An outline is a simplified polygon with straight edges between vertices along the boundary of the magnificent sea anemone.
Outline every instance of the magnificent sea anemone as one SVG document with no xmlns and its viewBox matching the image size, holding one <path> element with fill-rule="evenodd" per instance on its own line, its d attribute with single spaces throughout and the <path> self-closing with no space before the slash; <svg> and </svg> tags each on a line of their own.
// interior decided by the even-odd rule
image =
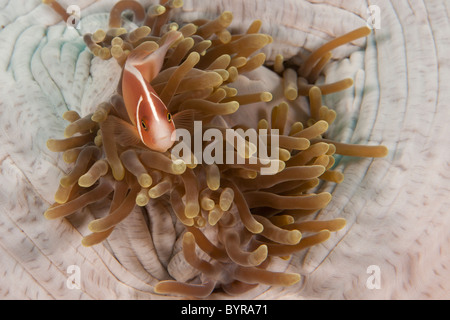
<svg viewBox="0 0 450 320">
<path fill-rule="evenodd" d="M 107 26 L 103 22 L 80 38 L 73 37 L 69 43 L 80 52 L 87 46 L 97 61 L 104 61 L 103 67 L 116 68 L 116 77 L 107 79 L 95 78 L 117 88 L 111 97 L 99 91 L 99 103 L 87 101 L 62 115 L 69 123 L 64 132 L 65 137 L 47 140 L 49 150 L 61 153 L 56 161 L 62 158 L 69 165 L 62 165 L 66 173 L 60 180 L 54 203 L 45 212 L 45 218 L 52 219 L 64 217 L 84 236 L 81 243 L 85 246 L 110 251 L 121 264 L 131 266 L 126 250 L 119 252 L 114 248 L 130 240 L 127 227 L 142 233 L 132 235 L 145 240 L 146 246 L 134 247 L 141 260 L 132 271 L 136 278 L 130 284 L 141 290 L 166 296 L 223 297 L 261 291 L 268 286 L 284 288 L 304 280 L 292 267 L 303 250 L 327 240 L 346 225 L 344 217 L 330 217 L 326 212 L 334 185 L 345 180 L 337 164 L 349 161 L 345 156 L 368 157 L 385 157 L 388 148 L 377 145 L 367 146 L 341 143 L 336 140 L 336 132 L 346 125 L 351 125 L 354 119 L 340 119 L 328 94 L 340 97 L 338 91 L 347 90 L 359 79 L 347 78 L 330 81 L 333 66 L 327 64 L 335 47 L 369 35 L 369 28 L 364 26 L 324 44 L 311 53 L 302 52 L 285 59 L 281 54 L 267 60 L 264 51 L 273 41 L 272 37 L 260 31 L 265 22 L 258 20 L 249 23 L 244 31 L 231 28 L 233 13 L 225 10 L 212 19 L 200 18 L 186 22 L 176 16 L 182 2 L 172 1 L 144 7 L 137 1 L 120 1 L 112 9 Z M 267 129 L 269 138 L 279 138 L 279 159 L 268 162 L 276 165 L 278 173 L 271 175 L 261 175 L 260 170 L 267 165 L 257 158 L 256 163 L 194 164 L 171 158 L 170 152 L 151 151 L 138 141 L 129 141 L 123 137 L 121 129 L 131 125 L 123 103 L 120 81 L 121 70 L 129 54 L 135 50 L 154 51 L 175 31 L 183 35 L 168 52 L 160 73 L 151 83 L 156 92 L 172 114 L 176 125 L 191 127 L 194 121 L 201 119 L 204 129 L 213 128 L 222 133 L 227 129 Z M 255 145 L 244 142 L 244 152 L 234 151 L 234 157 L 253 158 Z M 47 1 L 67 22 L 72 17 L 55 1 Z M 191 109 L 191 119 L 177 122 L 177 114 Z M 207 141 L 200 146 L 204 152 L 213 145 Z M 61 85 L 73 86 L 76 95 L 76 82 Z"/>
<path fill-rule="evenodd" d="M 105 60 L 114 58 L 123 67 L 129 55 L 135 51 L 149 56 L 175 34 L 180 36 L 167 52 L 159 72 L 150 84 L 167 108 L 177 127 L 182 123 L 194 134 L 201 135 L 200 153 L 192 151 L 197 147 L 190 142 L 180 141 L 168 151 L 151 150 L 139 140 L 128 139 L 122 136 L 134 119 L 126 113 L 123 92 L 127 78 L 120 80 L 116 94 L 84 116 L 72 110 L 64 113 L 63 118 L 70 122 L 64 131 L 66 138 L 59 140 L 49 139 L 47 145 L 53 152 L 63 152 L 64 161 L 75 164 L 70 172 L 62 177 L 55 197 L 56 203 L 45 212 L 46 219 L 66 217 L 95 202 L 109 202 L 109 213 L 90 222 L 88 227 L 91 232 L 82 239 L 83 246 L 92 246 L 106 239 L 120 222 L 132 214 L 135 207 L 140 206 L 149 228 L 156 224 L 152 215 L 160 215 L 156 220 L 174 220 L 178 240 L 168 264 L 169 276 L 175 280 L 163 279 L 153 287 L 156 293 L 182 295 L 190 297 L 208 297 L 214 290 L 233 295 L 245 293 L 258 285 L 291 286 L 300 280 L 300 274 L 277 271 L 278 260 L 290 260 L 292 254 L 327 240 L 331 233 L 344 227 L 345 219 L 322 220 L 308 218 L 331 201 L 331 193 L 315 191 L 322 181 L 342 182 L 342 172 L 332 170 L 335 161 L 334 154 L 355 156 L 382 157 L 387 155 L 387 147 L 351 145 L 323 139 L 336 117 L 336 112 L 322 104 L 322 95 L 345 90 L 353 84 L 352 78 L 333 83 L 314 85 L 331 56 L 331 51 L 341 45 L 368 35 L 371 28 L 364 26 L 325 44 L 298 65 L 294 59 L 284 61 L 280 54 L 274 62 L 273 69 L 282 79 L 285 100 L 295 101 L 299 95 L 308 97 L 308 108 L 303 119 L 297 117 L 298 112 L 291 112 L 287 101 L 273 107 L 270 118 L 260 120 L 257 127 L 267 135 L 266 144 L 258 143 L 237 134 L 225 137 L 225 132 L 230 128 L 227 116 L 233 114 L 239 128 L 238 108 L 251 108 L 254 103 L 270 103 L 273 95 L 268 91 L 241 93 L 239 84 L 258 75 L 257 70 L 264 65 L 266 56 L 258 51 L 273 41 L 270 36 L 259 32 L 262 22 L 256 19 L 244 33 L 236 34 L 227 29 L 232 21 L 232 12 L 226 11 L 214 20 L 201 19 L 182 25 L 171 21 L 171 11 L 182 6 L 182 1 L 163 1 L 146 9 L 138 2 L 122 0 L 116 3 L 110 13 L 108 30 L 100 29 L 84 35 L 84 41 L 94 55 Z M 144 25 L 130 30 L 123 28 L 122 14 L 131 10 L 135 21 Z M 154 198 L 172 213 L 161 212 L 149 215 L 145 207 Z M 205 164 L 200 160 L 208 148 L 215 159 L 227 148 L 227 158 Z M 46 1 L 67 21 L 69 17 L 57 1 Z M 203 127 L 216 130 L 220 135 L 205 141 Z M 257 149 L 263 148 L 266 155 L 269 148 L 279 156 L 263 159 Z M 190 268 L 172 270 L 171 264 L 180 259 Z M 186 145 L 180 158 L 172 157 L 174 149 L 182 143 Z M 201 128 L 197 130 L 193 126 L 198 112 L 202 112 Z M 276 166 L 269 175 L 263 175 L 262 169 Z M 184 110 L 186 115 L 180 122 L 174 121 Z M 229 146 L 235 143 L 239 140 L 228 158 Z M 278 142 L 275 150 L 271 144 L 275 138 Z M 295 123 L 288 125 L 287 119 L 293 119 Z M 262 138 L 259 130 L 257 138 Z"/>
</svg>

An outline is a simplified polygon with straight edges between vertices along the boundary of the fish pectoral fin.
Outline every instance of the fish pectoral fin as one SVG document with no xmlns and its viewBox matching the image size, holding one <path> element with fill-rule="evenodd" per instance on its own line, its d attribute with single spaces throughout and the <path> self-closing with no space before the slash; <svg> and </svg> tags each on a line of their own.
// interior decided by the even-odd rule
<svg viewBox="0 0 450 320">
<path fill-rule="evenodd" d="M 137 145 L 141 143 L 141 139 L 137 130 L 133 125 L 121 119 L 114 116 L 109 116 L 105 122 L 104 122 L 103 126 L 106 126 L 107 130 L 113 133 L 115 138 L 116 142 L 123 146 Z"/>
<path fill-rule="evenodd" d="M 211 120 L 214 116 L 215 115 L 207 114 L 203 113 L 202 111 L 189 109 L 191 110 L 184 110 L 179 112 L 174 115 L 173 114 L 173 119 L 175 126 L 176 129 L 180 128 L 181 129 L 185 129 L 192 133 L 193 133 L 194 129 L 194 122 L 197 121 Z"/>
<path fill-rule="evenodd" d="M 117 142 L 122 146 L 137 145 L 141 143 L 141 140 L 138 132 L 135 128 L 135 127 L 128 123 L 127 122 L 127 126 L 122 128 L 124 130 L 122 130 L 118 133 L 116 133 Z"/>
<path fill-rule="evenodd" d="M 145 74 L 149 73 L 148 67 L 149 63 L 151 64 L 153 58 L 153 60 L 157 57 L 152 57 L 152 54 L 159 49 L 159 45 L 153 41 L 146 41 L 141 44 L 131 51 L 127 58 L 127 62 L 133 66 L 143 75 L 145 80 L 147 80 Z"/>
</svg>

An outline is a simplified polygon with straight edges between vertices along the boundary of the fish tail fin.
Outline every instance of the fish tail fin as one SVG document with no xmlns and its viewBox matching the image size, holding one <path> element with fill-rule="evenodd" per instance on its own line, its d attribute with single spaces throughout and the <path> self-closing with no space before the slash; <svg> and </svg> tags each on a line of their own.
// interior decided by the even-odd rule
<svg viewBox="0 0 450 320">
<path fill-rule="evenodd" d="M 161 40 L 164 40 L 162 44 L 158 47 L 157 43 L 151 42 L 145 42 L 134 49 L 127 58 L 127 62 L 132 64 L 142 75 L 147 83 L 149 83 L 157 76 L 161 69 L 163 65 L 165 56 L 167 52 L 170 48 L 182 35 L 179 31 L 171 31 Z"/>
</svg>

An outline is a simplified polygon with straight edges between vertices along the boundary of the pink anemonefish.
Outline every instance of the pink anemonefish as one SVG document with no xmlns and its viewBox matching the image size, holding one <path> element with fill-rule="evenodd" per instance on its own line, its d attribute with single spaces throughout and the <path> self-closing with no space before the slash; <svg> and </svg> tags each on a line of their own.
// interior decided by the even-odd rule
<svg viewBox="0 0 450 320">
<path fill-rule="evenodd" d="M 174 142 L 172 136 L 175 130 L 175 126 L 173 121 L 172 116 L 163 102 L 149 83 L 158 75 L 162 67 L 166 53 L 169 49 L 181 36 L 180 32 L 175 31 L 170 33 L 163 44 L 153 52 L 149 54 L 146 52 L 136 50 L 130 53 L 124 67 L 122 77 L 122 93 L 126 109 L 129 117 L 141 141 L 149 148 L 156 151 L 165 152 L 172 146 Z"/>
</svg>

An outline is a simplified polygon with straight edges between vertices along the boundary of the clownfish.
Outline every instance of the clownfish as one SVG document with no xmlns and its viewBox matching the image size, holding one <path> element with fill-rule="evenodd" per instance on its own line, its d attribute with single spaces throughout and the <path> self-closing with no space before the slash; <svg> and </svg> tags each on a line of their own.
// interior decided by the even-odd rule
<svg viewBox="0 0 450 320">
<path fill-rule="evenodd" d="M 173 135 L 175 128 L 172 116 L 163 102 L 149 83 L 158 75 L 162 67 L 166 53 L 169 49 L 182 35 L 180 32 L 175 31 L 170 33 L 163 44 L 153 52 L 149 54 L 147 52 L 136 50 L 130 53 L 125 63 L 122 75 L 122 93 L 126 110 L 131 121 L 136 130 L 135 131 L 144 145 L 153 150 L 163 152 L 167 151 L 174 143 Z"/>
</svg>

